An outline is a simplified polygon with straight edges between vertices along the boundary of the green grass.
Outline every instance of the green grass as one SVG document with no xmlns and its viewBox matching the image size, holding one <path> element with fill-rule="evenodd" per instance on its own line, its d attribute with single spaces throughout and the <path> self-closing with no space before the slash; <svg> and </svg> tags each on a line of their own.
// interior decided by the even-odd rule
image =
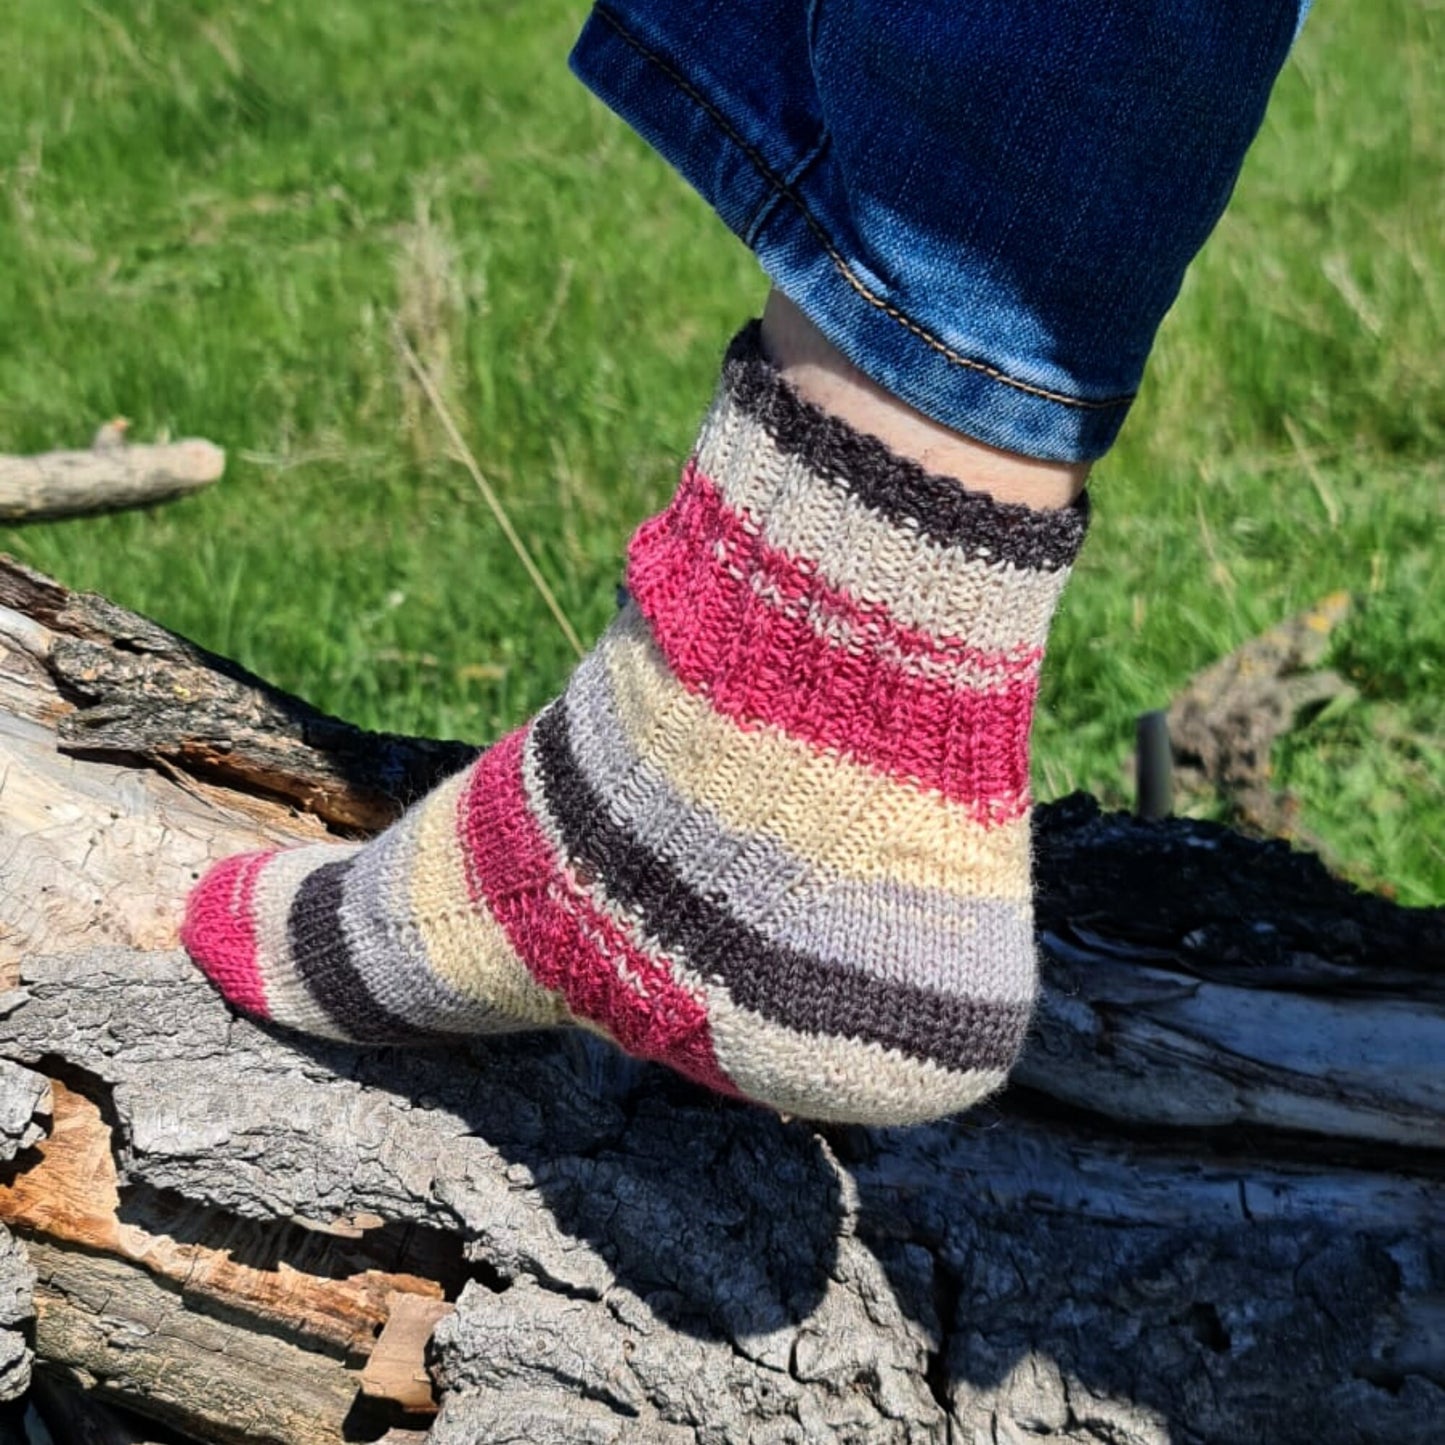
<svg viewBox="0 0 1445 1445">
<path fill-rule="evenodd" d="M 566 676 L 571 654 L 399 365 L 390 333 L 397 312 L 451 400 L 473 447 L 579 630 L 593 635 L 609 617 L 625 537 L 666 496 L 710 391 L 721 343 L 766 292 L 753 261 L 674 175 L 569 77 L 563 61 L 584 7 L 554 3 L 175 0 L 8 0 L 0 31 L 10 66 L 0 112 L 0 450 L 81 444 L 106 416 L 129 415 L 135 436 L 204 434 L 229 449 L 227 478 L 208 494 L 152 511 L 0 532 L 0 546 L 78 586 L 98 588 L 345 716 L 370 725 L 488 739 L 528 715 Z M 1445 900 L 1445 596 L 1440 555 L 1445 389 L 1436 360 L 1445 330 L 1445 137 L 1437 59 L 1445 42 L 1445 10 L 1431 0 L 1319 8 L 1282 81 L 1232 207 L 1165 326 L 1143 395 L 1121 444 L 1096 474 L 1097 526 L 1056 630 L 1036 740 L 1041 795 L 1083 786 L 1121 803 L 1134 720 L 1216 656 L 1337 587 L 1358 598 L 1333 657 L 1359 689 L 1281 745 L 1277 770 L 1336 862 L 1416 903 Z"/>
</svg>

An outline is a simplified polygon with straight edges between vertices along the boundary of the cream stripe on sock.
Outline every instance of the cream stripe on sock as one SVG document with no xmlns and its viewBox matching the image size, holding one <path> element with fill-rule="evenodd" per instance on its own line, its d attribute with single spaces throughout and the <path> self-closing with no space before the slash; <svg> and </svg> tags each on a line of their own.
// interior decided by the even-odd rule
<svg viewBox="0 0 1445 1445">
<path fill-rule="evenodd" d="M 790 1029 L 735 1004 L 724 988 L 707 989 L 707 1009 L 716 1058 L 727 1075 L 747 1096 L 766 1100 L 778 1110 L 810 1117 L 881 1126 L 915 1124 L 963 1110 L 1000 1087 L 1007 1076 L 996 1070 L 954 1071 L 873 1043 Z"/>
<path fill-rule="evenodd" d="M 253 900 L 253 914 L 257 935 L 257 967 L 261 971 L 270 1012 L 290 1026 L 333 1039 L 344 1040 L 350 1038 L 321 1008 L 303 982 L 292 957 L 289 930 L 290 906 L 303 880 L 317 867 L 356 855 L 362 845 L 316 844 L 280 851 L 268 861 L 257 880 Z"/>
<path fill-rule="evenodd" d="M 834 869 L 845 877 L 944 889 L 958 896 L 1026 900 L 1029 896 L 1030 835 L 1027 817 L 985 827 L 942 795 L 891 779 L 841 757 L 829 755 L 766 726 L 743 730 L 671 676 L 640 615 L 629 605 L 602 640 L 620 721 L 634 749 L 693 804 L 708 808 L 733 832 L 767 834 L 819 869 Z"/>
<path fill-rule="evenodd" d="M 456 991 L 496 1006 L 496 1025 L 482 1031 L 502 1031 L 553 1026 L 569 1020 L 560 996 L 539 986 L 513 948 L 504 930 L 484 904 L 471 905 L 457 820 L 460 800 L 469 782 L 469 773 L 461 773 L 442 785 L 424 801 L 417 824 L 416 853 L 410 880 L 410 910 L 435 971 Z"/>
</svg>

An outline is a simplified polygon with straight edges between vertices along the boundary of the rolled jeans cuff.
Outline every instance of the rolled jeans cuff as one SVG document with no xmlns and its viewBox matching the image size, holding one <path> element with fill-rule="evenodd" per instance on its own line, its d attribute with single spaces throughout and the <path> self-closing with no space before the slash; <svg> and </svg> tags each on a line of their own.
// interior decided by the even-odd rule
<svg viewBox="0 0 1445 1445">
<path fill-rule="evenodd" d="M 1262 14 L 1252 33 L 1241 20 L 1230 42 L 1251 54 L 1249 66 L 1230 53 L 1186 57 L 1161 79 L 1133 33 L 1118 36 L 1108 73 L 1199 139 L 1191 164 L 1182 167 L 1157 128 L 1136 120 L 1130 132 L 1074 126 L 1074 137 L 1015 176 L 970 168 L 950 158 L 980 156 L 986 97 L 948 94 L 934 112 L 904 103 L 921 85 L 886 74 L 849 110 L 846 70 L 898 51 L 875 33 L 863 49 L 825 30 L 847 6 L 812 8 L 785 0 L 730 10 L 696 0 L 618 0 L 595 6 L 570 58 L 576 76 L 670 162 L 756 255 L 771 279 L 851 362 L 885 390 L 943 425 L 1000 449 L 1050 460 L 1091 461 L 1110 448 L 1128 412 L 1159 322 L 1178 290 L 1185 267 L 1221 213 L 1299 20 L 1295 0 L 1250 0 Z M 1054 55 L 1021 55 L 1014 69 L 1052 63 L 1071 78 L 1075 44 L 1056 17 L 1043 41 Z M 1090 0 L 1072 0 L 1075 35 L 1093 35 Z M 1088 191 L 1069 192 L 1082 160 L 1103 170 Z M 844 51 L 843 81 L 828 72 L 830 48 Z M 1010 69 L 983 56 L 974 63 L 980 76 Z M 901 155 L 917 174 L 892 186 Z M 986 50 L 996 37 L 974 33 L 969 44 Z M 932 46 L 904 66 L 931 65 Z M 1069 127 L 1070 115 L 1054 113 L 1039 119 Z M 1079 114 L 1098 102 L 1079 91 Z M 972 143 L 954 128 L 974 126 Z"/>
</svg>

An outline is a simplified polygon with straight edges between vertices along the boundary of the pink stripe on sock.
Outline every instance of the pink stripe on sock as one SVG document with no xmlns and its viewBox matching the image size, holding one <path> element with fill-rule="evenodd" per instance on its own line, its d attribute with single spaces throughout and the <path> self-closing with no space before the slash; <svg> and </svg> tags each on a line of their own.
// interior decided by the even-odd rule
<svg viewBox="0 0 1445 1445">
<path fill-rule="evenodd" d="M 928 667 L 935 675 L 966 675 L 974 688 L 990 690 L 1036 677 L 1045 652 L 1041 645 L 994 652 L 971 644 L 962 637 L 939 636 L 899 622 L 881 601 L 861 599 L 824 578 L 815 559 L 790 553 L 765 542 L 760 519 L 729 504 L 719 487 L 701 471 L 694 458 L 684 468 L 680 487 L 668 510 L 672 529 L 689 538 L 712 538 L 715 553 L 720 543 L 728 559 L 764 588 L 763 597 L 768 605 L 794 612 L 804 609 L 816 619 L 813 625 L 845 632 L 849 638 L 886 650 L 897 659 Z"/>
<path fill-rule="evenodd" d="M 228 1000 L 250 1014 L 269 1019 L 270 1015 L 258 958 L 254 911 L 254 887 L 262 869 L 274 854 L 252 853 L 229 857 L 211 869 L 189 895 L 180 934 L 182 945 Z"/>
<path fill-rule="evenodd" d="M 568 879 L 532 812 L 521 768 L 526 728 L 497 743 L 479 761 L 458 803 L 458 824 L 472 902 L 489 908 L 539 984 L 560 993 L 573 1013 L 602 1025 L 629 1054 L 663 1062 L 711 1089 L 734 1097 L 739 1093 L 717 1063 L 705 1007 L 675 981 L 666 964 L 637 948 L 623 928 L 598 910 Z"/>
<path fill-rule="evenodd" d="M 717 710 L 739 722 L 770 724 L 819 747 L 838 749 L 885 771 L 915 780 L 971 807 L 984 822 L 1017 818 L 1028 809 L 1028 735 L 1038 683 L 1034 666 L 994 688 L 981 689 L 916 675 L 870 649 L 840 646 L 821 636 L 801 605 L 782 610 L 758 595 L 753 576 L 770 585 L 782 569 L 770 567 L 762 543 L 735 515 L 709 499 L 710 483 L 692 468 L 674 505 L 639 529 L 629 551 L 628 584 L 671 670 L 684 685 L 705 695 Z M 826 611 L 840 595 L 794 563 L 788 585 L 807 583 L 797 600 Z M 848 599 L 877 637 L 878 619 Z"/>
</svg>

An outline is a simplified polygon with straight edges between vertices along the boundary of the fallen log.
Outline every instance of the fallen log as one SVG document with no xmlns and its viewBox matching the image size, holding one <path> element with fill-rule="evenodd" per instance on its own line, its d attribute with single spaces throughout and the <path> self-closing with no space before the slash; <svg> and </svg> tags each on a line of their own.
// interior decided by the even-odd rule
<svg viewBox="0 0 1445 1445">
<path fill-rule="evenodd" d="M 197 491 L 218 481 L 224 471 L 225 453 L 211 442 L 199 439 L 153 444 L 125 444 L 122 427 L 113 424 L 103 429 L 90 449 L 60 450 L 33 455 L 0 454 L 0 522 L 41 520 L 153 504 Z"/>
<path fill-rule="evenodd" d="M 376 828 L 471 750 L 349 729 L 119 609 L 6 563 L 0 576 L 0 1054 L 21 1072 L 0 1089 L 1 1134 L 16 1139 L 0 1209 L 37 1270 L 35 1348 L 43 1369 L 199 1439 L 292 1444 L 419 1436 L 425 1363 L 439 1393 L 435 1445 L 500 1441 L 719 1442 L 1180 1442 L 1437 1443 L 1445 1413 L 1445 917 L 1353 892 L 1308 857 L 1195 822 L 1137 823 L 1076 799 L 1041 811 L 1037 837 L 1045 1002 L 1014 1088 L 968 1118 L 918 1130 L 818 1129 L 714 1098 L 581 1035 L 533 1035 L 445 1051 L 357 1050 L 273 1033 L 232 1015 L 174 945 L 179 900 L 205 863 L 243 846 Z"/>
</svg>

